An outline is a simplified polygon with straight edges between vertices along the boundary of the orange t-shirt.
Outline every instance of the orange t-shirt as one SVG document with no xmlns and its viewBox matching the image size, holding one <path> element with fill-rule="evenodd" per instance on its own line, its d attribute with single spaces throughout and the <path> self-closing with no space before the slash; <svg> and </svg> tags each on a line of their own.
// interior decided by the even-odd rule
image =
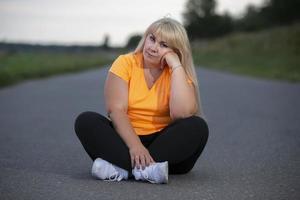
<svg viewBox="0 0 300 200">
<path fill-rule="evenodd" d="M 148 135 L 159 131 L 168 125 L 171 121 L 169 107 L 171 73 L 168 67 L 165 67 L 163 71 L 152 87 L 153 88 L 149 89 L 145 80 L 143 64 L 143 58 L 142 53 L 128 53 L 130 54 L 121 55 L 114 61 L 109 71 L 113 73 L 121 78 L 128 83 L 128 108 L 127 113 L 130 121 L 137 135 Z"/>
</svg>

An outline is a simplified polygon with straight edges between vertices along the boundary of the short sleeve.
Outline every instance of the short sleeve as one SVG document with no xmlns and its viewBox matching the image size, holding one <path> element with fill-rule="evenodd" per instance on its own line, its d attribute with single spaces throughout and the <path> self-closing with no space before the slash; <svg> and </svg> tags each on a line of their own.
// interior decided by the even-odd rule
<svg viewBox="0 0 300 200">
<path fill-rule="evenodd" d="M 125 55 L 120 55 L 113 63 L 109 71 L 118 76 L 127 82 L 130 80 L 131 70 L 131 65 L 129 61 L 127 60 Z"/>
</svg>

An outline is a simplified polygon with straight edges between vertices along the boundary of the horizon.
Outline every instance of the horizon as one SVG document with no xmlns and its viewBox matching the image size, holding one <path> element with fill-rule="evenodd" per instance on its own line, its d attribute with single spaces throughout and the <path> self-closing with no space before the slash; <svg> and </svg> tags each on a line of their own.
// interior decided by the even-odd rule
<svg viewBox="0 0 300 200">
<path fill-rule="evenodd" d="M 104 4 L 99 1 L 92 0 L 87 3 L 83 0 L 66 0 L 62 1 L 56 0 L 45 0 L 41 2 L 40 0 L 28 0 L 25 2 L 21 0 L 0 0 L 0 34 L 0 42 L 5 43 L 18 43 L 42 45 L 56 45 L 71 46 L 75 45 L 82 46 L 98 46 L 103 44 L 105 35 L 109 35 L 109 46 L 114 47 L 118 47 L 125 46 L 130 36 L 136 34 L 142 34 L 145 29 L 154 21 L 162 17 L 167 16 L 171 17 L 183 24 L 183 14 L 187 0 L 177 0 L 153 1 L 147 6 L 148 1 L 144 0 L 126 2 L 118 0 L 112 0 Z M 217 0 L 216 12 L 220 14 L 227 12 L 234 17 L 240 16 L 244 11 L 249 2 L 257 6 L 261 6 L 264 0 L 246 0 L 235 2 L 228 0 Z M 118 7 L 117 14 L 111 11 L 114 10 L 115 12 Z"/>
</svg>

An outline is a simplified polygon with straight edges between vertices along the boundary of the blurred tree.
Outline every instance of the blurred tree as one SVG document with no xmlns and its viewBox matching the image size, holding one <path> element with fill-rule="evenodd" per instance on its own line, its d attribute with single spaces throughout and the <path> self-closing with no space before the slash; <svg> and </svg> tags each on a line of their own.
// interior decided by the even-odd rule
<svg viewBox="0 0 300 200">
<path fill-rule="evenodd" d="M 128 49 L 132 49 L 135 48 L 138 44 L 142 37 L 141 35 L 137 34 L 130 36 L 126 45 L 127 50 Z"/>
<path fill-rule="evenodd" d="M 262 8 L 261 12 L 269 21 L 271 24 L 276 25 L 287 24 L 292 23 L 296 21 L 299 21 L 300 17 L 300 11 L 299 13 L 300 7 L 300 1 L 298 0 L 267 0 L 265 1 L 266 5 Z"/>
<path fill-rule="evenodd" d="M 203 1 L 199 1 L 200 7 L 205 17 L 206 16 L 211 16 L 215 14 L 216 1 L 214 0 L 201 0 Z M 196 0 L 192 0 L 194 1 Z"/>
<path fill-rule="evenodd" d="M 198 16 L 199 17 L 211 16 L 215 14 L 216 1 L 214 0 L 189 0 L 186 5 L 187 10 L 186 17 L 189 17 L 189 14 L 191 18 L 189 20 L 193 19 L 195 17 L 194 15 Z"/>
<path fill-rule="evenodd" d="M 251 4 L 249 4 L 246 9 L 246 11 L 242 18 L 236 19 L 235 22 L 235 31 L 254 31 L 267 27 L 267 21 L 261 14 L 261 8 L 255 6 Z"/>
<path fill-rule="evenodd" d="M 299 10 L 300 6 L 300 0 L 265 0 L 263 7 L 256 7 L 252 5 L 249 5 L 244 16 L 240 19 L 235 20 L 235 30 L 250 31 L 254 31 L 268 28 L 274 26 L 289 24 L 300 20 L 300 14 Z"/>
<path fill-rule="evenodd" d="M 110 38 L 108 34 L 105 34 L 104 37 L 103 42 L 101 46 L 103 49 L 109 49 L 110 48 L 109 43 Z"/>
<path fill-rule="evenodd" d="M 189 0 L 186 5 L 186 11 L 184 15 L 185 22 L 184 23 L 191 41 L 198 38 L 210 38 L 217 37 L 223 35 L 232 31 L 233 27 L 232 19 L 228 13 L 222 16 L 215 13 L 216 4 L 216 0 Z"/>
</svg>

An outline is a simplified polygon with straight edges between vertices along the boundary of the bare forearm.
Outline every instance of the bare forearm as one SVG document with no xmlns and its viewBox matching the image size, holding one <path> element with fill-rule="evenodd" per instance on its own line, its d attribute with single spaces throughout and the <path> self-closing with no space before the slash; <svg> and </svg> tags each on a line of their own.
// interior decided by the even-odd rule
<svg viewBox="0 0 300 200">
<path fill-rule="evenodd" d="M 175 116 L 175 118 L 180 117 L 186 117 L 193 114 L 195 112 L 196 104 L 195 96 L 194 91 L 191 87 L 187 81 L 186 75 L 184 69 L 182 67 L 175 69 L 172 73 L 171 78 L 171 82 L 170 103 L 170 111 L 171 115 Z"/>
<path fill-rule="evenodd" d="M 136 146 L 141 144 L 141 142 L 137 135 L 136 135 L 127 115 L 124 111 L 118 110 L 112 110 L 109 116 L 110 116 L 111 119 L 116 130 L 120 136 L 129 148 Z"/>
</svg>

